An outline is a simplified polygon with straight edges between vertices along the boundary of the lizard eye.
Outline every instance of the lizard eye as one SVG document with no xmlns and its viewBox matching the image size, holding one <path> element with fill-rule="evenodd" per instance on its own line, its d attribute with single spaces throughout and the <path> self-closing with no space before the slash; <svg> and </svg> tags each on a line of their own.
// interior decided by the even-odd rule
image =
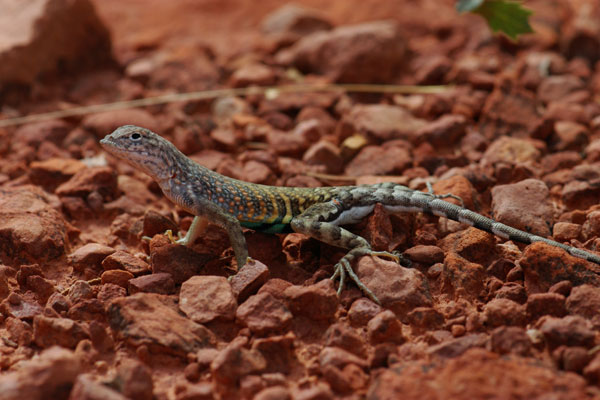
<svg viewBox="0 0 600 400">
<path fill-rule="evenodd" d="M 132 133 L 130 137 L 132 140 L 136 141 L 141 139 L 142 138 L 141 134 L 137 133 Z"/>
</svg>

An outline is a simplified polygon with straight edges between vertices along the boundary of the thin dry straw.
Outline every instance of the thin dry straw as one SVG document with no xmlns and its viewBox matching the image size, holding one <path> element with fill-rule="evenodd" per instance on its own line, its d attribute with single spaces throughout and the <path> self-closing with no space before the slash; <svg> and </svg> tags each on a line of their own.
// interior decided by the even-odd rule
<svg viewBox="0 0 600 400">
<path fill-rule="evenodd" d="M 0 120 L 0 127 L 4 127 L 40 121 L 70 117 L 115 110 L 186 101 L 209 99 L 230 96 L 264 95 L 268 97 L 275 97 L 278 93 L 320 92 L 345 91 L 349 92 L 411 94 L 422 94 L 439 93 L 449 90 L 450 86 L 379 85 L 373 84 L 289 84 L 291 85 L 218 89 L 185 93 L 177 93 L 126 101 L 79 107 L 19 117 L 9 118 Z"/>
</svg>

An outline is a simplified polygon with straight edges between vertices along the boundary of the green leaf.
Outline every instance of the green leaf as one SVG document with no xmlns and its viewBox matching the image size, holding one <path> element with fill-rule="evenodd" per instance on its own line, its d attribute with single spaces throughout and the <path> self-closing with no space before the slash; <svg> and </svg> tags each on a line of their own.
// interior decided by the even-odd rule
<svg viewBox="0 0 600 400">
<path fill-rule="evenodd" d="M 520 2 L 508 0 L 487 0 L 480 1 L 479 7 L 468 9 L 467 10 L 480 15 L 486 20 L 493 32 L 501 32 L 505 34 L 513 40 L 517 39 L 518 35 L 533 32 L 528 20 L 533 11 L 521 6 Z M 461 6 L 467 7 L 467 3 L 471 6 L 478 2 L 476 0 L 460 0 L 457 4 L 457 9 Z"/>
<path fill-rule="evenodd" d="M 477 8 L 482 4 L 484 0 L 458 0 L 457 5 L 456 3 L 456 8 L 459 13 L 468 12 L 472 11 Z"/>
</svg>

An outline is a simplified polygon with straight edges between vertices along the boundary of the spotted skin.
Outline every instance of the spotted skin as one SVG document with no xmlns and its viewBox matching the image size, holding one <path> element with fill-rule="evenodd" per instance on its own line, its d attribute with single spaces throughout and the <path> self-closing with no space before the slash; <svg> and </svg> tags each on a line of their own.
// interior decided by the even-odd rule
<svg viewBox="0 0 600 400">
<path fill-rule="evenodd" d="M 563 249 L 575 257 L 600 264 L 599 255 L 513 228 L 459 206 L 443 200 L 447 196 L 413 190 L 395 183 L 384 183 L 372 185 L 308 188 L 278 187 L 255 184 L 233 179 L 214 172 L 194 162 L 183 154 L 170 142 L 147 129 L 126 124 L 101 140 L 102 146 L 110 153 L 126 161 L 155 179 L 166 196 L 172 201 L 196 216 L 187 234 L 177 242 L 188 246 L 203 232 L 209 220 L 225 228 L 228 233 L 235 255 L 238 266 L 244 265 L 249 257 L 241 226 L 272 233 L 291 231 L 302 233 L 331 245 L 347 249 L 348 253 L 336 264 L 333 279 L 340 279 L 339 294 L 348 275 L 371 299 L 379 303 L 374 293 L 361 282 L 352 269 L 352 262 L 360 256 L 369 255 L 399 260 L 398 255 L 386 252 L 373 251 L 367 240 L 339 226 L 358 222 L 369 214 L 378 203 L 391 213 L 410 212 L 423 212 L 455 220 L 504 238 L 523 243 L 543 242 Z"/>
</svg>

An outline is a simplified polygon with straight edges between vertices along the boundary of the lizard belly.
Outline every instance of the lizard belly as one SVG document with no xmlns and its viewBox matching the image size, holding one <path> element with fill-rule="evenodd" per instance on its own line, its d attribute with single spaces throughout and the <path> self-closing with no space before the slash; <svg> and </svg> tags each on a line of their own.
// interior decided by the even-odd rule
<svg viewBox="0 0 600 400">
<path fill-rule="evenodd" d="M 375 205 L 358 206 L 354 207 L 347 210 L 342 211 L 337 217 L 337 218 L 331 221 L 332 224 L 338 225 L 352 224 L 360 222 L 362 219 L 373 211 Z"/>
</svg>

